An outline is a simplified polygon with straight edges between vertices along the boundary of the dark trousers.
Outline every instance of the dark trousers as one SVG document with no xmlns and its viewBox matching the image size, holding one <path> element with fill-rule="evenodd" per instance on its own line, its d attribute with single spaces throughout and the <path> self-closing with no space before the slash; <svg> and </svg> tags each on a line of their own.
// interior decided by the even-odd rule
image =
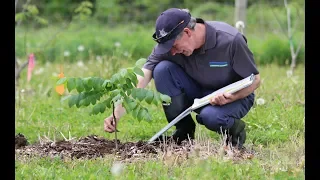
<svg viewBox="0 0 320 180">
<path fill-rule="evenodd" d="M 188 98 L 190 103 L 187 107 L 190 107 L 193 103 L 194 98 L 201 98 L 215 91 L 203 88 L 199 85 L 188 75 L 184 71 L 181 67 L 176 64 L 169 61 L 161 61 L 155 68 L 153 72 L 153 76 L 156 88 L 160 93 L 165 94 L 171 97 L 179 95 L 182 93 L 186 94 Z M 220 132 L 220 127 L 228 129 L 234 124 L 234 119 L 241 119 L 248 113 L 254 102 L 254 92 L 247 97 L 222 106 L 217 105 L 213 106 L 209 104 L 200 108 L 194 111 L 197 113 L 196 119 L 198 123 L 203 125 L 207 128 L 213 131 Z"/>
</svg>

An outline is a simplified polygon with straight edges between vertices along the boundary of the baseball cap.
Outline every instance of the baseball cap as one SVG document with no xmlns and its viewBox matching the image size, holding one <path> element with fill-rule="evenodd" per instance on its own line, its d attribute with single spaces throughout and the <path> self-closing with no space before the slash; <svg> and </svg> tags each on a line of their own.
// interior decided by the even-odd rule
<svg viewBox="0 0 320 180">
<path fill-rule="evenodd" d="M 158 43 L 155 47 L 155 54 L 164 54 L 168 52 L 172 47 L 178 34 L 182 32 L 182 31 L 188 24 L 191 18 L 191 17 L 190 13 L 178 8 L 170 8 L 161 13 L 158 17 L 156 21 L 155 29 L 155 33 L 152 36 L 154 40 Z"/>
</svg>

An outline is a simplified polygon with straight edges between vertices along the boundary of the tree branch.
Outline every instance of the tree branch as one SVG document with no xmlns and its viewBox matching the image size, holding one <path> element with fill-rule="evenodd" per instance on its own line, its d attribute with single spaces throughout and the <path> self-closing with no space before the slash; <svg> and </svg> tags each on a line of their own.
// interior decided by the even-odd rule
<svg viewBox="0 0 320 180">
<path fill-rule="evenodd" d="M 298 24 L 300 24 L 301 19 L 300 15 L 300 11 L 299 8 L 296 8 L 297 12 L 297 17 L 296 15 L 297 18 L 295 22 L 294 27 L 292 30 L 294 30 L 292 32 L 292 36 L 294 36 L 295 32 L 297 29 Z"/>
<path fill-rule="evenodd" d="M 112 100 L 113 114 L 113 121 L 112 121 L 115 127 L 115 142 L 117 152 L 118 150 L 118 143 L 117 140 L 118 142 L 117 137 L 117 123 L 115 115 L 115 106 L 113 101 Z"/>
<path fill-rule="evenodd" d="M 299 53 L 300 49 L 302 46 L 303 41 L 305 37 L 305 32 L 302 37 L 300 42 L 296 51 L 296 55 Z"/>
<path fill-rule="evenodd" d="M 279 25 L 281 30 L 286 37 L 288 37 L 287 33 L 286 32 L 282 26 L 280 20 L 279 21 L 278 17 L 274 11 L 272 7 L 271 10 L 273 13 Z"/>
<path fill-rule="evenodd" d="M 19 20 L 17 24 L 17 26 L 20 26 L 22 20 Z M 30 2 L 30 0 L 27 0 L 27 1 L 25 5 L 26 7 Z M 25 10 L 27 9 L 23 8 L 22 13 L 26 11 Z"/>
<path fill-rule="evenodd" d="M 27 61 L 23 63 L 20 67 L 16 68 L 15 73 L 15 79 L 18 80 L 20 76 L 21 71 L 28 65 L 28 61 Z M 17 65 L 17 62 L 16 63 Z"/>
<path fill-rule="evenodd" d="M 284 0 L 285 7 L 287 12 L 287 21 L 288 35 L 290 42 L 292 40 L 291 27 L 290 11 L 290 9 L 287 4 L 287 2 L 288 1 Z"/>
</svg>

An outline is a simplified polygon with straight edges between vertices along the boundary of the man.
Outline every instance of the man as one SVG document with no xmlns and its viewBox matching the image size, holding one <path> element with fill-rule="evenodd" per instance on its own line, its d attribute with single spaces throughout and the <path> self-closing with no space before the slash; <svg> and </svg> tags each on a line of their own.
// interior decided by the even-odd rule
<svg viewBox="0 0 320 180">
<path fill-rule="evenodd" d="M 247 41 L 244 35 L 237 31 L 237 29 L 223 22 L 211 21 L 205 21 L 199 18 L 193 18 L 189 12 L 185 10 L 174 8 L 170 8 L 160 14 L 156 22 L 155 32 L 152 37 L 157 43 L 142 69 L 144 73 L 144 77 L 139 76 L 137 88 L 145 88 L 153 77 L 157 91 L 171 97 L 171 105 L 163 104 L 163 108 L 168 122 L 170 122 L 184 110 L 192 105 L 194 99 L 203 97 L 213 92 L 234 82 L 247 77 L 252 74 L 256 75 L 255 80 L 252 85 L 237 92 L 232 94 L 220 94 L 211 99 L 210 104 L 196 110 L 196 119 L 199 124 L 203 125 L 210 130 L 220 133 L 227 133 L 228 141 L 231 141 L 233 146 L 242 147 L 246 139 L 245 122 L 241 119 L 248 113 L 254 102 L 254 91 L 259 87 L 260 81 L 260 76 L 254 61 L 253 55 L 247 45 Z M 196 125 L 191 116 L 189 115 L 176 124 L 176 130 L 171 137 L 178 143 L 189 138 L 194 139 L 195 129 Z M 112 115 L 105 119 L 105 131 L 110 132 L 115 131 L 112 121 Z M 123 107 L 120 106 L 116 108 L 116 119 L 119 119 L 125 111 Z"/>
</svg>

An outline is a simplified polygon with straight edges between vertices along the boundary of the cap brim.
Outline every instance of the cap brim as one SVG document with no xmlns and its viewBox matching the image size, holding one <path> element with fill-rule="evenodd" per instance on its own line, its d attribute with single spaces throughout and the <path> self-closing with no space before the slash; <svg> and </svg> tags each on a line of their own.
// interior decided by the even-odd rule
<svg viewBox="0 0 320 180">
<path fill-rule="evenodd" d="M 164 43 L 160 43 L 155 46 L 155 48 L 154 53 L 157 54 L 167 54 L 165 53 L 169 52 L 173 45 L 175 41 L 175 38 L 174 38 L 172 39 L 171 39 L 167 41 Z"/>
</svg>

